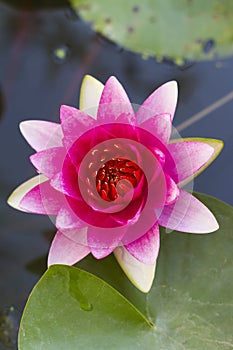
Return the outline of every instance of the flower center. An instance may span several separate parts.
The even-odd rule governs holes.
[[[114,201],[119,195],[123,197],[131,188],[130,182],[134,188],[138,185],[143,174],[143,173],[139,166],[135,163],[127,159],[115,158],[108,161],[101,166],[98,171],[96,177],[96,188],[101,198],[107,201]]]

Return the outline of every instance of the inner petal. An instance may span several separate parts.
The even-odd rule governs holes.
[[[69,150],[63,166],[61,179],[67,201],[72,211],[83,221],[88,225],[99,228],[111,228],[125,226],[134,228],[136,222],[139,221],[136,237],[134,233],[130,239],[134,240],[149,229],[154,223],[156,218],[148,220],[147,212],[153,213],[153,208],[162,207],[166,198],[166,181],[163,170],[164,160],[168,153],[164,145],[155,137],[147,131],[138,127],[119,123],[98,126],[88,131],[78,138]],[[142,214],[142,219],[139,219]]]

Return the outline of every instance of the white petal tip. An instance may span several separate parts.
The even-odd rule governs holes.
[[[17,188],[16,190],[12,192],[12,193],[7,200],[7,204],[13,208],[18,210],[25,211],[23,210],[19,207],[19,205],[20,199],[19,201],[17,194],[16,195]]]
[[[27,212],[27,210],[25,210],[20,207],[20,203],[24,196],[34,187],[43,182],[47,180],[47,178],[43,175],[39,175],[30,179],[19,186],[15,189],[9,197],[7,201],[8,205],[9,205],[15,209],[25,212]]]
[[[97,116],[97,109],[104,86],[102,83],[93,77],[89,75],[85,75],[83,79],[82,84],[80,90],[80,97],[79,106],[80,110],[86,110],[95,120]],[[87,110],[90,109],[90,111]]]
[[[32,124],[33,126],[33,121],[29,120],[25,120],[27,121],[23,121],[19,123],[19,128],[22,135],[24,136],[28,129],[28,126],[29,128]]]
[[[219,225],[216,218],[215,217],[211,210],[203,203],[199,200],[195,202],[199,204],[199,211],[197,211],[196,218],[198,214],[201,215],[203,216],[201,217],[200,215],[198,222],[199,220],[201,224],[200,228],[200,231],[197,230],[196,233],[205,234],[211,233],[216,231],[219,229]],[[198,200],[195,198],[194,196],[195,200]],[[195,229],[194,232],[195,234]]]
[[[24,120],[26,121],[21,121],[19,124],[19,128],[23,136],[27,135],[28,131],[30,133],[32,128],[34,128],[38,127],[38,123],[42,122],[42,123],[45,121],[35,120]]]
[[[91,75],[87,74],[86,74],[83,79],[82,82],[83,83],[85,84],[91,82],[89,83],[94,83],[95,85],[95,83],[99,84],[97,83],[103,84],[100,82],[95,78]]]
[[[172,86],[173,84],[173,87],[176,87],[174,88],[178,87],[178,84],[176,80],[172,80],[170,81],[166,82],[168,83],[164,83]]]
[[[144,293],[148,293],[152,286],[155,274],[156,264],[152,265],[147,265],[142,263],[133,257],[123,246],[115,248],[114,253],[115,257],[122,269],[125,273],[134,286]]]
[[[177,81],[173,80],[172,80],[170,81],[169,81],[163,84],[161,87],[168,89],[169,89],[170,92],[172,89],[174,94],[175,92],[177,96],[178,92],[178,85]]]
[[[210,214],[212,214],[212,218],[210,219],[209,228],[207,228],[206,232],[203,233],[211,233],[217,231],[219,229],[219,225],[216,219],[212,213]]]
[[[164,85],[168,85],[166,86],[169,87],[170,90],[174,97],[174,101],[176,101],[175,104],[176,105],[178,97],[178,85],[177,81],[173,80],[174,81],[170,81]]]

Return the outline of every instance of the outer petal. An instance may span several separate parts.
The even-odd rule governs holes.
[[[178,94],[177,84],[176,81],[171,81],[164,84],[154,91],[145,101],[140,107],[136,114],[138,124],[140,124],[149,118],[155,115],[165,114],[170,114],[172,120],[173,118],[176,107]]]
[[[125,246],[125,247],[130,254],[135,258],[141,262],[147,265],[154,265],[157,259],[159,251],[160,243],[160,237],[158,224],[155,224],[147,233],[133,242]]]
[[[66,148],[69,149],[78,138],[87,131],[97,125],[96,121],[91,117],[85,113],[75,108],[63,105],[60,110],[62,124],[61,124],[64,135],[64,139],[63,141]]]
[[[7,201],[10,206],[18,210],[28,212],[28,210],[22,209],[19,205],[23,197],[35,187],[40,184],[48,180],[44,175],[38,175],[34,177],[25,182],[19,186],[14,190],[10,196]]]
[[[68,120],[73,117],[76,117],[78,114],[79,109],[78,111],[78,109],[70,106],[65,105],[61,105],[60,108],[60,119],[61,123],[63,123],[67,120]]]
[[[87,235],[88,243],[91,252],[95,258],[100,259],[105,257],[111,253],[119,244],[122,238],[126,231],[126,227],[117,227],[116,229],[112,228],[107,229],[107,228],[90,227],[89,226]]]
[[[201,168],[205,166],[208,161],[210,160],[214,153],[214,148],[206,143],[201,142],[197,142],[187,141],[185,140],[178,142],[173,142],[168,145],[168,149],[173,159],[174,163],[172,164],[168,161],[165,163],[164,170],[173,178],[176,183],[179,183],[191,177],[196,173],[200,171]]]
[[[147,293],[151,288],[154,278],[155,274],[156,264],[151,265],[147,265],[142,263],[133,257],[125,248],[121,246],[122,247],[117,247],[114,251],[115,258],[116,258],[119,264],[129,279],[132,283],[134,285],[142,292]]]
[[[38,172],[42,173],[49,178],[51,178],[61,171],[64,160],[66,153],[64,148],[62,147],[55,147],[57,148],[52,148],[38,152],[31,156],[30,159],[33,165],[34,165]]]
[[[97,119],[97,109],[104,86],[103,84],[96,79],[89,75],[86,75],[83,80],[82,83],[80,91],[80,97],[79,106],[80,110],[81,110],[85,111],[95,119]]]
[[[20,130],[24,137],[31,146],[33,148],[37,151],[44,150],[53,147],[58,147],[62,146],[62,141],[63,133],[62,135],[61,125],[51,122],[39,120],[27,120],[29,121],[24,121],[20,123]]]
[[[192,178],[197,176],[201,173],[214,161],[221,151],[224,145],[223,141],[215,139],[201,138],[184,138],[186,139],[172,140],[172,142],[180,142],[182,143],[183,141],[194,142],[198,142],[204,144],[206,144],[213,148],[213,153],[212,155],[205,164],[198,169],[192,176],[188,177],[179,184],[182,186],[189,182]]]
[[[28,192],[25,195],[20,202],[19,207],[23,210],[32,213],[50,215],[56,215],[60,209],[64,204],[65,199],[63,195],[59,192],[53,189],[50,185],[49,181],[45,181],[34,187]]]
[[[175,203],[164,207],[164,208],[158,219],[159,224],[163,226],[171,229],[185,232],[196,233],[208,233],[218,230],[219,226],[214,216],[206,206],[193,196],[187,192],[181,189],[179,198]]]
[[[172,127],[171,118],[170,114],[164,114],[160,115],[157,115],[152,117],[148,119],[142,123],[140,125],[141,128],[145,129],[151,133],[161,141],[166,144],[167,144],[170,138]]]
[[[87,254],[88,255],[90,251],[87,245],[83,244],[79,244],[77,243],[73,240],[64,235],[60,232],[58,231],[55,236],[53,241],[51,245],[48,257],[48,266],[50,266],[54,264],[59,264],[72,265],[84,258]],[[85,232],[81,235],[85,236],[86,232]],[[74,232],[75,235],[78,232]]]
[[[105,123],[110,123],[116,121],[120,116],[122,121],[124,115],[126,118],[130,118],[135,115],[131,105],[128,97],[124,89],[117,79],[113,76],[108,79],[105,85],[101,96],[99,105],[97,118],[100,122]]]

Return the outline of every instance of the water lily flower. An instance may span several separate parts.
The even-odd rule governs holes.
[[[199,234],[212,232],[218,229],[218,223],[209,209],[191,194],[183,189],[183,185],[190,181],[210,164],[219,153],[223,145],[221,141],[210,139],[171,139],[172,123],[177,101],[177,83],[173,81],[166,83],[152,93],[135,112],[124,89],[115,77],[110,77],[104,85],[91,76],[86,76],[82,83],[80,97],[80,109],[61,105],[60,116],[60,124],[41,120],[30,120],[20,123],[20,129],[24,137],[36,152],[29,158],[39,174],[21,185],[13,192],[8,201],[11,206],[22,211],[53,216],[56,220],[57,232],[52,242],[48,258],[48,265],[57,264],[75,264],[90,253],[97,259],[103,258],[113,252],[120,265],[133,284],[143,292],[148,292],[153,282],[160,243],[159,225],[174,230]]]

